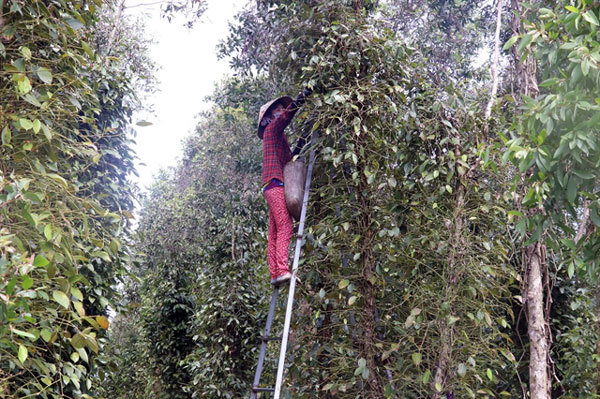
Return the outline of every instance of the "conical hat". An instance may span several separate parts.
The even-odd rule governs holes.
[[[273,107],[280,102],[283,107],[287,108],[293,100],[290,96],[283,96],[278,98],[277,98],[268,102],[261,107],[259,112],[258,125],[258,131],[257,133],[259,138],[262,139],[263,137],[263,133],[264,127],[261,127],[261,122],[265,114]]]

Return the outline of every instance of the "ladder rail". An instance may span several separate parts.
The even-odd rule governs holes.
[[[255,374],[251,395],[251,399],[257,399],[257,392],[260,392],[255,388],[258,388],[263,369],[266,352],[268,344],[268,339],[272,325],[273,320],[279,291],[279,287],[274,287],[272,295],[266,324],[262,338],[261,343],[259,355],[257,368]]]
[[[312,178],[312,174],[315,158],[315,147],[317,136],[316,130],[312,135],[311,144],[311,148],[305,186],[303,202],[296,240],[292,271],[292,275],[289,286],[287,304],[280,351],[277,371],[276,382],[273,399],[279,399],[283,380],[283,373],[285,366],[285,361],[287,349],[288,338],[291,321],[292,311],[294,300],[296,281],[296,275],[298,267],[303,238],[304,228],[308,202],[310,186]]]

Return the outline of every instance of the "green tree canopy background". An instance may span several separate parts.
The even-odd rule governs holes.
[[[255,134],[257,109],[270,98],[309,87],[315,90],[288,129],[290,140],[317,131],[317,152],[283,394],[287,398],[551,398],[594,398],[599,392],[598,200],[599,39],[600,7],[590,0],[550,2],[403,1],[261,0],[247,2],[216,51],[230,62],[233,73],[215,86],[210,110],[201,114],[176,166],[162,172],[142,198],[133,231],[134,198],[131,117],[155,83],[142,26],[124,20],[115,39],[112,33],[122,4],[2,2],[0,56],[3,60],[0,165],[0,392],[3,397],[186,398],[248,398],[270,291],[266,264],[267,212],[260,188],[261,144]],[[498,96],[492,97],[489,63],[477,64],[477,55],[491,53],[500,49]],[[207,4],[166,3],[166,16],[187,10],[198,16]],[[495,35],[497,12],[501,13],[498,40]],[[267,369],[276,367],[274,355],[267,362]],[[484,113],[491,100],[492,115]]]

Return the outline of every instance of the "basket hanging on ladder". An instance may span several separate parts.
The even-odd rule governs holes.
[[[283,173],[284,175],[284,192],[287,209],[291,216],[297,221],[299,221],[302,208],[302,204],[304,196],[304,189],[306,178],[307,169],[303,160],[299,159],[297,160],[288,162],[284,167]]]

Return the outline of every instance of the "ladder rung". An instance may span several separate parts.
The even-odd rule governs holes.
[[[280,334],[279,336],[269,337],[264,337],[262,338],[263,342],[274,341],[280,341],[282,338]]]
[[[273,388],[266,388],[254,387],[252,388],[253,392],[274,392],[275,389]]]

